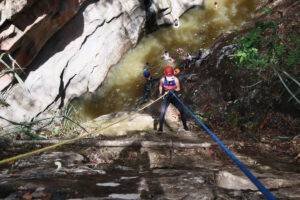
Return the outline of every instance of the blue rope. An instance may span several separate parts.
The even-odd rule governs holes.
[[[230,158],[236,165],[251,181],[260,191],[264,196],[267,200],[276,200],[275,196],[262,184],[240,160],[235,156],[233,152],[229,150],[227,146],[207,127],[188,107],[180,100],[174,92],[170,91],[170,92],[177,100],[182,106],[185,111],[195,120],[197,125],[203,128],[206,132],[219,146]]]

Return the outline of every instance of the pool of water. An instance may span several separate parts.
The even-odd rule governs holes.
[[[171,56],[175,58],[177,65],[183,56],[188,52],[192,54],[197,52],[202,48],[209,48],[218,36],[223,33],[237,29],[248,19],[254,14],[258,0],[216,0],[214,1],[205,1],[204,6],[192,9],[183,15],[180,19],[180,24],[179,28],[167,27],[162,28],[155,32],[144,37],[137,46],[129,51],[116,66],[112,67],[106,79],[100,88],[94,93],[77,100],[75,104],[78,105],[78,111],[84,120],[92,119],[101,115],[123,110],[127,110],[135,106],[138,100],[142,95],[145,81],[142,74],[145,62],[149,62],[151,66],[150,71],[155,77],[159,77],[162,73],[163,62],[161,56],[165,50],[169,51]]]

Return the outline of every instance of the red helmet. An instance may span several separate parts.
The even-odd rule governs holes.
[[[164,72],[165,76],[174,76],[174,70],[172,66],[166,66],[164,70]]]

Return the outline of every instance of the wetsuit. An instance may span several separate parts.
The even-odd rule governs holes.
[[[169,93],[169,94],[165,96],[162,103],[160,112],[159,125],[159,131],[163,131],[163,127],[165,115],[167,108],[171,102],[179,111],[181,116],[181,118],[182,122],[185,130],[189,130],[188,129],[186,122],[186,118],[183,107],[181,105],[177,100],[172,93]],[[177,95],[177,94],[179,92],[175,91],[176,87],[176,83],[174,78],[173,80],[169,81],[168,82],[166,77],[164,77],[163,86],[162,84],[163,90],[163,94],[167,91],[171,90],[172,91]]]

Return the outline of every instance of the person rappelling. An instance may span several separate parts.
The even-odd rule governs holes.
[[[145,102],[149,101],[151,94],[152,89],[157,81],[159,80],[158,78],[154,78],[151,74],[149,70],[150,69],[145,68],[143,71],[143,75],[145,79],[145,82],[143,90],[143,96],[141,100],[141,103],[147,103]]]
[[[160,79],[159,88],[159,94],[163,96],[166,92],[170,92],[164,97],[161,107],[160,112],[159,123],[159,127],[158,131],[162,132],[163,131],[163,127],[165,115],[167,109],[170,103],[171,103],[179,110],[184,129],[188,132],[188,125],[187,127],[186,117],[182,105],[178,102],[173,93],[177,94],[181,89],[179,80],[174,74],[174,70],[172,66],[166,66],[164,70],[164,76]]]

